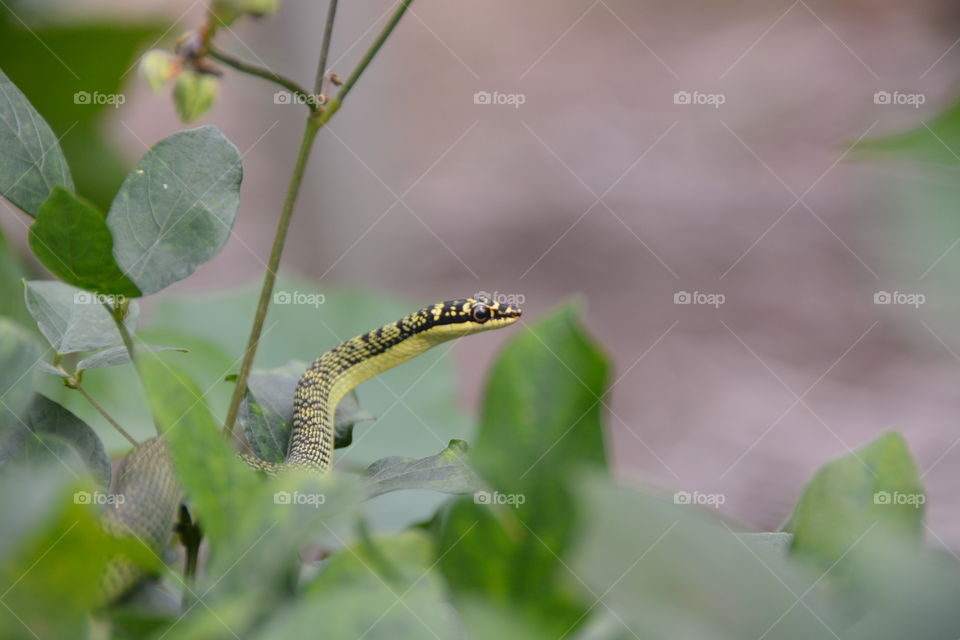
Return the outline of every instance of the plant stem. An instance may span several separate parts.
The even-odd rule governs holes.
[[[224,433],[228,439],[232,439],[239,408],[243,399],[272,295],[282,254],[294,207],[312,147],[318,132],[340,107],[346,96],[358,80],[399,22],[412,0],[400,0],[400,4],[383,29],[339,91],[337,97],[308,118],[293,173],[291,177],[279,221],[252,327],[224,425]],[[322,78],[330,43],[325,34],[318,74]],[[332,22],[335,12],[335,0],[330,0],[333,4],[328,14],[328,24],[325,32],[332,31]]]
[[[332,38],[333,26],[338,4],[338,0],[330,0],[323,38],[314,87],[314,93],[318,95],[322,93],[327,69],[326,68],[329,50]]]
[[[285,88],[300,98],[312,112],[316,112],[319,107],[317,99],[294,81],[278,74],[267,68],[250,64],[214,48],[212,44],[208,44],[206,50],[209,56],[243,73],[261,78]]]
[[[117,420],[113,418],[101,404],[84,388],[79,383],[70,387],[79,391],[102,416],[124,437],[135,446],[141,444],[134,438],[121,426]]]
[[[112,305],[108,303],[104,304],[113,319],[125,347],[129,356],[145,398],[149,397],[148,396],[139,362],[136,356],[134,343],[131,335],[124,322],[124,318],[127,308],[127,302]],[[159,436],[162,432],[160,423],[156,415],[152,415],[156,432]]]
[[[308,118],[293,173],[291,177],[275,235],[259,300],[244,357],[236,380],[235,387],[224,426],[226,437],[232,438],[234,426],[245,391],[263,327],[275,283],[285,241],[296,201],[312,146],[320,127],[315,118]]]

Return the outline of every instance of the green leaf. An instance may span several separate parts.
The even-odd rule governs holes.
[[[100,368],[121,365],[129,363],[130,359],[127,349],[122,345],[105,349],[79,361],[76,366],[76,372]],[[185,353],[189,351],[183,348],[151,345],[138,345],[135,347],[138,353],[142,350],[151,352],[174,351]]]
[[[27,410],[32,400],[37,367],[41,357],[40,349],[34,337],[24,329],[7,318],[0,317],[0,434],[21,427]]]
[[[21,292],[20,281],[26,277],[26,270],[22,264],[16,251],[12,247],[2,229],[0,229],[0,316],[5,316],[17,322],[28,326],[32,324],[32,320],[26,308]]]
[[[242,170],[240,154],[234,145],[215,127],[205,127],[179,132],[160,141],[144,155],[125,180],[110,209],[106,220],[114,241],[113,254],[119,266],[145,295],[152,294],[190,275],[202,264],[216,255],[229,237],[237,211]]]
[[[303,361],[293,360],[280,367],[268,370],[253,370],[248,381],[248,389],[242,404],[239,419],[245,431],[246,439],[254,454],[265,460],[276,462],[282,461],[286,456],[292,427],[293,401],[297,383],[309,365]],[[342,399],[335,412],[335,449],[351,445],[353,427],[357,422],[374,420],[375,416],[361,409],[355,391],[351,391]]]
[[[65,464],[64,459],[53,450],[59,443],[68,446],[76,453],[101,487],[109,487],[111,483],[112,468],[110,460],[100,439],[92,428],[75,415],[57,403],[37,393],[27,415],[26,424],[19,429],[15,429],[0,442],[0,467],[15,462],[40,459],[48,462],[53,458]]]
[[[585,598],[596,605],[592,611],[612,611],[625,637],[658,638],[707,638],[729,640],[760,637],[798,640],[831,639],[843,628],[841,615],[831,600],[831,594],[813,590],[820,574],[799,569],[778,551],[751,544],[741,534],[695,510],[619,486],[597,473],[578,477],[577,501],[583,514],[577,545],[571,554],[565,570],[576,576]]]
[[[217,424],[205,403],[201,390],[189,376],[179,368],[159,359],[154,353],[144,353],[138,359],[152,412],[160,430],[167,438],[178,473],[197,510],[203,517],[204,527],[212,542],[216,542],[226,538],[238,515],[238,506],[246,499],[243,495],[253,490],[261,483],[254,473],[240,461],[227,442],[219,433]],[[194,482],[197,477],[203,477],[203,482]]]
[[[112,255],[113,240],[105,221],[105,215],[90,204],[62,187],[56,187],[45,202],[40,207],[29,233],[29,243],[35,255],[51,272],[62,280],[77,287],[102,293],[130,297],[138,297],[140,292],[118,267]]]
[[[571,543],[579,517],[572,493],[578,469],[603,467],[605,460],[600,409],[607,378],[607,361],[582,328],[573,309],[566,306],[512,337],[496,360],[487,385],[482,427],[469,460],[495,491],[455,502],[439,519],[437,534],[441,558],[440,565],[452,588],[455,602],[478,600],[491,607],[516,611],[531,625],[554,637],[572,632],[586,617],[587,606],[576,596],[576,579],[564,568],[562,560]]]
[[[98,603],[100,582],[109,555],[116,545],[105,533],[91,504],[77,504],[76,495],[77,486],[69,486],[70,476],[57,465],[39,473],[35,470],[6,473],[0,486],[0,510],[3,514],[0,547],[7,549],[0,558],[0,582],[5,585],[4,607],[0,608],[0,636],[12,639],[61,638],[76,637],[79,629],[87,628],[90,610]]]
[[[866,157],[879,154],[894,154],[923,161],[955,166],[960,165],[960,101],[929,122],[905,132],[864,140],[853,146],[854,157]]]
[[[259,639],[315,637],[318,628],[331,638],[357,638],[389,640],[460,637],[446,609],[444,583],[433,567],[435,553],[429,538],[420,531],[410,530],[395,536],[370,540],[342,551],[335,556],[312,583],[307,586],[301,598],[282,610],[254,637]]]
[[[68,161],[77,192],[106,210],[129,169],[128,154],[118,152],[105,117],[116,118],[116,105],[102,100],[80,102],[77,95],[121,96],[136,55],[162,38],[169,24],[158,16],[135,15],[117,16],[98,12],[68,15],[51,14],[49,8],[30,3],[13,4],[5,0],[5,4],[14,10],[0,11],[0,66],[35,106],[56,133],[62,136],[60,143]],[[33,20],[25,10],[34,6],[37,10]]]
[[[601,411],[607,376],[606,358],[580,325],[575,307],[568,306],[560,309],[515,335],[494,363],[486,389],[481,429],[474,445],[472,458],[481,472],[492,484],[505,491],[519,491],[524,484],[542,484],[545,476],[569,476],[573,467],[583,465],[604,466],[605,458]]]
[[[896,432],[887,432],[862,448],[822,467],[804,489],[786,529],[793,534],[792,553],[838,575],[847,572],[851,552],[869,536],[897,536],[919,543],[923,533],[924,491],[917,467],[902,436]]]
[[[393,491],[408,489],[426,489],[454,494],[470,493],[480,488],[479,478],[469,467],[465,459],[467,444],[461,440],[452,440],[446,449],[435,455],[420,459],[393,456],[379,460],[365,470],[363,476],[367,484],[368,496],[373,497]]]
[[[28,281],[23,283],[27,308],[36,321],[41,332],[57,353],[63,354],[100,349],[122,343],[122,339],[109,312],[103,305],[101,296],[55,281]],[[135,301],[131,301],[124,323],[131,332],[135,329],[140,310]]]
[[[0,70],[0,146],[3,150],[0,160],[0,194],[33,217],[56,185],[63,185],[72,191],[73,185],[69,169],[56,137],[50,127],[36,111],[21,91]]]

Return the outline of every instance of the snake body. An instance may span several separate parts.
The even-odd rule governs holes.
[[[274,476],[294,468],[326,473],[333,458],[335,410],[342,397],[359,384],[418,355],[439,344],[459,337],[514,324],[522,314],[519,308],[482,297],[437,302],[397,321],[351,339],[319,356],[301,376],[295,392],[291,438],[286,458],[279,464],[248,455],[239,456],[250,466]],[[104,515],[104,528],[117,536],[136,536],[160,557],[169,541],[182,495],[164,437],[158,436],[138,444],[121,462],[114,485],[114,494],[122,497]],[[102,587],[104,601],[110,601],[127,592],[144,575],[140,567],[122,557],[109,562]]]

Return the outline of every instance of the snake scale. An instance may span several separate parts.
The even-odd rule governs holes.
[[[333,458],[335,409],[343,396],[362,382],[415,357],[438,344],[467,335],[510,325],[520,319],[521,309],[479,296],[436,303],[389,324],[349,340],[318,357],[300,378],[295,393],[291,437],[287,455],[282,463],[271,462],[249,455],[239,456],[250,466],[273,476],[292,469],[304,469],[319,473],[326,472]],[[172,535],[177,512],[183,497],[164,438],[157,436],[139,444],[121,462],[116,475],[113,494],[121,496],[104,514],[104,526],[111,534],[137,538],[161,557]],[[127,592],[145,575],[139,566],[124,558],[115,558],[109,562],[102,584],[102,599],[109,603]]]

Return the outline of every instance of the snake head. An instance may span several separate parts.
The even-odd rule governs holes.
[[[469,316],[469,320],[479,325],[491,325],[483,328],[497,328],[511,324],[517,321],[522,316],[522,308],[511,304],[503,304],[486,296],[480,295],[475,298],[467,298],[463,306],[464,314]]]
[[[419,312],[413,316],[413,324],[423,332],[440,341],[447,340],[471,334],[507,326],[514,323],[521,317],[522,311],[518,306],[504,303],[482,296],[440,302]]]

